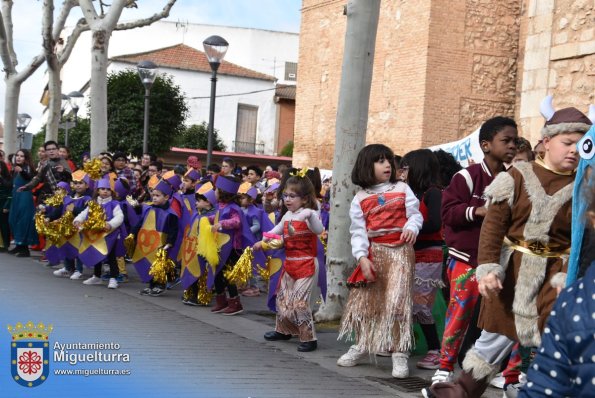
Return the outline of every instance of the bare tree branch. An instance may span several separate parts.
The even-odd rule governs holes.
[[[137,20],[132,22],[119,24],[116,26],[114,30],[125,30],[132,29],[149,25],[157,21],[168,17],[171,9],[176,2],[176,0],[169,0],[160,13],[157,13],[152,16],[148,18],[142,19]]]
[[[78,5],[78,0],[64,0],[60,13],[56,19],[54,26],[52,36],[56,42],[59,38],[61,33],[64,28],[66,21],[71,10]]]
[[[6,51],[11,61],[7,64],[4,65],[8,73],[15,73],[15,69],[18,62],[16,54],[14,50],[13,41],[13,31],[12,14],[13,0],[2,0],[1,10],[4,28],[6,43]]]
[[[12,60],[9,53],[7,36],[4,24],[3,16],[0,14],[0,58],[4,66],[3,71],[5,71],[7,75],[14,72],[14,65],[12,64]]]
[[[53,26],[53,21],[54,5],[53,0],[44,0],[42,19],[42,47],[44,51],[45,55],[48,60],[48,64],[50,68],[55,67],[56,66],[55,62],[51,64],[50,58],[55,55],[54,48],[55,50],[55,41],[52,34]]]
[[[95,25],[100,19],[91,1],[92,0],[79,0],[79,5],[84,16],[84,17],[89,25]]]
[[[81,18],[71,33],[66,40],[64,46],[58,56],[59,61],[60,65],[64,65],[69,58],[76,43],[82,32],[90,30],[90,28],[85,19]]]

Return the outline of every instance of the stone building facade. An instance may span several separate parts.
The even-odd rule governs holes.
[[[543,120],[539,113],[539,103],[546,94],[553,94],[555,108],[573,105],[586,112],[590,103],[595,103],[595,13],[594,0],[384,0],[381,5],[376,45],[367,135],[367,143],[380,142],[388,144],[398,153],[455,140],[472,132],[487,118],[497,115],[513,116],[519,123],[521,134],[536,143]],[[303,0],[296,108],[294,164],[331,168],[338,98],[346,23],[343,11],[347,0]]]

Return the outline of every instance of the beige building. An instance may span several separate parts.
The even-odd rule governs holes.
[[[543,120],[539,112],[540,101],[548,94],[553,94],[555,109],[573,105],[586,113],[590,104],[595,102],[595,0],[382,0],[377,37],[368,125],[367,143],[380,142],[388,144],[399,154],[415,149],[456,140],[472,132],[487,118],[497,115],[513,116],[520,126],[520,133],[534,144],[538,139]],[[342,13],[347,0],[303,0],[296,104],[294,164],[331,168],[336,116],[343,52],[346,18]]]

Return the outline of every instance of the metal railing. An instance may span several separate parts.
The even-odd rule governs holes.
[[[241,141],[232,141],[233,147],[233,151],[236,152],[246,153],[253,154],[264,154],[264,143],[247,142]]]

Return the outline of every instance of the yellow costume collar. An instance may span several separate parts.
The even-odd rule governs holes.
[[[541,157],[537,156],[535,160],[535,163],[544,168],[550,171],[555,174],[560,175],[568,176],[574,174],[576,170],[569,171],[563,172],[557,171],[553,169],[547,165],[545,163]]]

